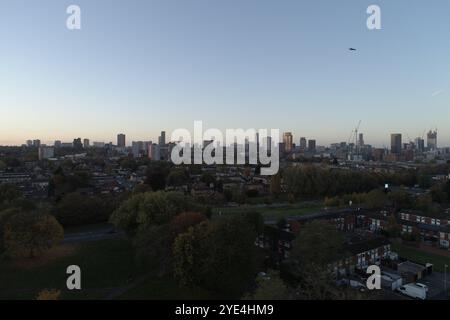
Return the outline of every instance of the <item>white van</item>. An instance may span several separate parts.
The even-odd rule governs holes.
[[[398,287],[398,291],[408,296],[413,298],[425,300],[426,298],[426,289],[420,286],[418,286],[412,283],[408,284]]]
[[[423,288],[428,294],[428,286],[427,286],[424,284],[420,283],[416,283],[415,285]]]

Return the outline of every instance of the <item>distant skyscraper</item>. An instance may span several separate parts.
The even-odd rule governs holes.
[[[432,131],[430,130],[427,135],[427,146],[428,150],[436,150],[437,148],[437,131]]]
[[[41,141],[39,139],[35,139],[34,141],[33,139],[33,147],[37,147],[37,148],[41,145]]]
[[[83,145],[81,141],[81,138],[77,138],[73,140],[73,147],[76,149],[82,149],[83,147]]]
[[[161,160],[160,147],[159,145],[155,143],[156,144],[150,145],[149,144],[148,157],[148,158],[155,161],[159,161]]]
[[[364,146],[364,140],[363,133],[360,133],[359,136],[358,142],[359,146]]]
[[[316,140],[308,140],[308,151],[313,152],[317,151],[316,150]]]
[[[283,138],[284,148],[285,152],[289,152],[292,151],[293,147],[293,137],[291,132],[287,132],[283,134]]]
[[[120,147],[125,147],[126,145],[126,138],[125,134],[120,133],[120,134],[117,135],[117,146]]]
[[[161,131],[161,134],[159,138],[159,145],[165,145],[166,143],[165,131]]]
[[[307,148],[307,141],[305,137],[301,137],[300,140],[300,149],[302,150],[306,150]]]
[[[415,139],[415,146],[417,151],[419,152],[423,152],[425,150],[425,146],[424,139],[423,139],[419,137]]]
[[[90,147],[90,143],[89,139],[84,139],[83,142],[83,147],[86,149]]]
[[[27,140],[26,143],[27,147],[32,147],[33,145],[33,141],[31,140]]]
[[[54,147],[56,148],[60,148],[61,146],[61,141],[59,140],[55,140],[54,143]]]
[[[402,135],[397,133],[398,134],[391,134],[391,153],[398,154],[402,153],[401,152],[402,146]]]
[[[142,153],[144,150],[144,142],[142,141],[133,141],[132,144],[132,152],[134,157],[140,157]]]

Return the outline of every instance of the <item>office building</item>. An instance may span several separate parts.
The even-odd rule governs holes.
[[[125,148],[126,144],[126,138],[125,134],[123,134],[121,133],[117,135],[117,146],[123,148]]]
[[[42,160],[52,158],[54,157],[54,147],[47,146],[43,145],[41,145],[38,150],[38,156],[39,160]]]
[[[364,140],[363,133],[360,133],[359,136],[358,140],[358,144],[360,147],[364,146]]]
[[[304,151],[307,149],[307,141],[305,137],[301,137],[300,139],[300,143],[299,145],[301,150]]]
[[[425,146],[424,139],[423,139],[419,137],[415,139],[415,147],[418,152],[424,152],[425,148]]]
[[[161,159],[160,148],[159,144],[153,143],[155,144],[149,145],[148,154],[148,158],[154,161],[160,161]]]
[[[431,151],[436,150],[437,148],[437,131],[432,131],[430,130],[427,135],[427,149]]]
[[[166,142],[165,131],[161,131],[161,135],[159,137],[158,141],[161,146],[166,144]]]
[[[287,152],[291,152],[293,149],[293,137],[291,132],[287,132],[283,134],[284,151]]]
[[[34,141],[33,139],[33,147],[35,147],[39,148],[40,144],[41,146],[41,141],[39,139],[35,139]]]
[[[394,134],[391,134],[391,153],[396,154],[400,154],[402,149],[402,135],[398,133]]]
[[[73,140],[73,147],[76,149],[82,149],[83,147],[83,145],[81,141],[81,138],[77,138]]]
[[[313,152],[317,151],[316,150],[316,140],[308,140],[308,151]]]
[[[84,139],[83,142],[83,147],[86,149],[90,147],[90,143],[89,139]]]

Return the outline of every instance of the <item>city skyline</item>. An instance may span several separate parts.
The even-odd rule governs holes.
[[[422,136],[412,138],[399,132],[389,134],[390,139],[390,143],[382,146],[374,145],[365,142],[364,133],[359,133],[357,139],[353,136],[349,139],[345,141],[336,140],[326,144],[317,143],[317,139],[303,135],[297,136],[293,135],[292,132],[283,132],[278,142],[291,146],[285,151],[290,151],[293,146],[307,149],[306,143],[313,141],[316,146],[331,147],[332,145],[344,143],[349,144],[355,144],[359,146],[367,145],[376,148],[390,149],[392,153],[398,153],[403,148],[405,144],[415,144],[417,148],[424,149],[425,146],[432,149],[449,148],[450,146],[439,144],[438,133],[436,130],[423,131]],[[149,142],[156,144],[177,143],[171,139],[166,140],[166,131],[163,129],[158,137],[147,139],[131,139],[124,133],[118,133],[115,140],[97,140],[85,137],[81,138],[75,138],[64,141],[60,139],[50,140],[46,141],[36,137],[25,141],[17,146],[29,145],[33,145],[37,142],[41,145],[46,145],[58,147],[65,144],[71,144],[78,140],[80,144],[82,138],[84,148],[92,146],[96,146],[96,144],[111,144],[120,147],[132,147],[134,143],[141,142]],[[258,139],[258,130],[256,130],[255,139]],[[352,130],[352,135],[354,134]]]
[[[296,137],[313,137],[321,146],[347,139],[358,120],[362,120],[361,130],[368,144],[389,147],[390,133],[399,132],[413,140],[427,130],[438,128],[440,145],[450,145],[450,129],[444,120],[450,117],[448,102],[450,83],[450,67],[447,62],[450,46],[446,41],[448,1],[413,3],[406,1],[377,1],[382,13],[382,29],[371,31],[366,28],[366,9],[373,1],[348,1],[341,3],[326,1],[285,1],[281,6],[273,1],[215,2],[196,0],[185,3],[170,1],[136,1],[131,4],[115,1],[102,2],[76,1],[82,11],[82,30],[71,31],[66,28],[66,8],[72,2],[43,0],[38,3],[15,1],[2,8],[0,35],[8,45],[0,54],[0,58],[7,63],[0,69],[0,145],[22,145],[26,139],[39,138],[48,142],[56,140],[70,141],[80,135],[94,141],[114,141],[117,133],[123,131],[133,140],[154,140],[162,129],[171,132],[201,118],[209,128],[279,128],[281,132],[291,132]],[[355,47],[358,51],[350,52],[348,47]]]

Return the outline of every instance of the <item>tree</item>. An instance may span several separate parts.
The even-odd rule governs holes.
[[[171,236],[175,239],[178,235],[188,231],[189,228],[194,226],[206,220],[206,218],[203,214],[196,212],[184,212],[177,215],[170,221],[170,225],[169,227]]]
[[[157,161],[150,164],[147,169],[145,183],[151,186],[153,191],[164,190],[166,186],[166,180],[168,175],[170,171],[169,166],[166,162]]]
[[[278,196],[281,192],[281,175],[280,171],[276,174],[271,176],[270,181],[270,193],[275,196]]]
[[[280,277],[278,272],[271,270],[267,273],[267,276],[259,276],[256,281],[257,286],[255,291],[251,294],[246,295],[243,299],[264,300],[289,300],[292,296],[290,291],[288,287]]]
[[[9,207],[12,203],[13,201],[22,197],[22,193],[21,192],[16,186],[7,184],[3,184],[1,185],[0,186],[0,210]]]
[[[170,172],[167,178],[167,184],[171,186],[180,186],[185,184],[189,181],[189,177],[187,173],[184,169],[175,169]]]
[[[396,219],[394,215],[392,215],[388,217],[388,219],[386,228],[386,232],[389,237],[396,237],[400,236],[401,230],[401,228]]]
[[[254,244],[256,233],[251,225],[247,222],[243,216],[234,216],[232,217],[225,217],[215,220],[203,222],[177,237],[173,247],[175,275],[182,285],[197,286],[216,292],[224,297],[231,298],[240,296],[250,283],[256,271],[256,248]]]
[[[62,227],[57,221],[54,216],[48,214],[35,212],[20,212],[11,216],[6,223],[4,229],[4,244],[7,254],[12,257],[33,257],[57,245],[63,238],[64,232]]]
[[[168,225],[164,224],[165,225],[152,225],[147,227],[146,229],[139,232],[133,237],[132,241],[137,261],[141,265],[147,267],[151,270],[158,272],[158,275],[163,275],[171,269],[172,261],[172,256],[171,247],[173,242]]]
[[[292,283],[297,286],[296,291],[296,299],[310,299],[315,300],[343,298],[341,290],[337,289],[335,284],[331,266],[345,256],[343,236],[336,229],[334,225],[326,221],[315,220],[315,221],[305,224],[300,230],[299,234],[292,244],[291,257],[282,264],[281,271],[285,278],[289,278]]]
[[[392,203],[396,210],[403,209],[408,209],[412,207],[413,203],[412,199],[411,198],[407,192],[403,190],[399,190],[401,191],[395,191],[388,194],[388,198]]]
[[[151,187],[149,185],[141,183],[136,185],[133,190],[133,194],[144,193],[149,192],[151,191]]]
[[[324,266],[339,259],[342,255],[343,251],[343,246],[344,240],[342,235],[337,231],[335,226],[327,221],[315,220],[306,224],[301,228],[298,236],[294,240],[292,244],[291,257],[298,260],[303,264],[315,264],[320,266]]]
[[[333,277],[329,270],[319,265],[310,264],[306,267],[303,267],[300,272],[300,276],[301,280],[295,291],[295,298],[303,300],[333,300],[346,298],[345,295],[345,291],[335,285]]]
[[[59,300],[61,293],[61,291],[56,289],[50,289],[52,290],[44,289],[38,293],[38,295],[36,298],[36,300]]]
[[[189,198],[178,192],[169,192],[159,191],[157,192],[150,192],[137,194],[122,203],[119,208],[114,211],[110,218],[110,222],[116,226],[126,231],[128,234],[133,235],[140,229],[146,229],[147,226],[154,225],[160,225],[168,223],[174,216],[184,211],[188,211],[195,208]]]
[[[375,189],[367,193],[366,197],[365,202],[368,208],[371,209],[381,208],[385,205],[386,201],[386,196],[383,191],[379,189]]]
[[[76,192],[74,193],[70,193],[64,196],[57,204],[55,208],[55,215],[60,223],[64,226],[73,226],[103,222],[108,220],[115,207],[116,199],[111,198],[108,196],[101,197],[97,196],[86,196]]]

